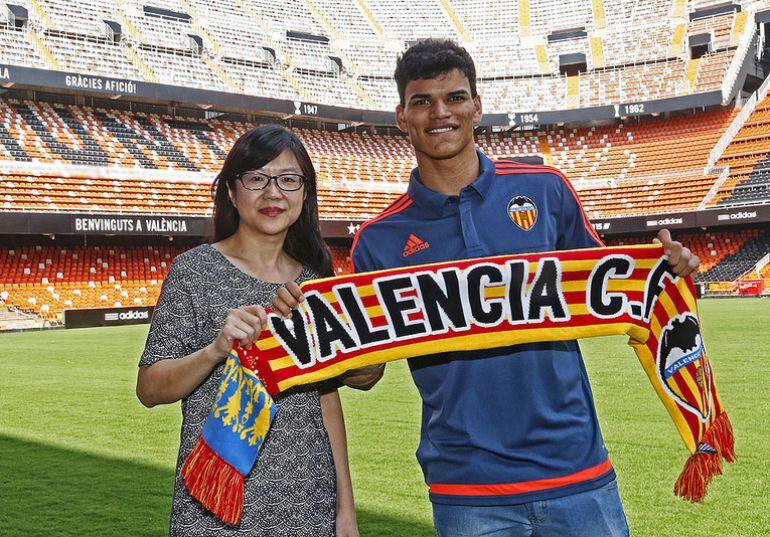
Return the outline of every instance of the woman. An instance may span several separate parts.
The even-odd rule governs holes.
[[[170,526],[170,536],[313,536],[358,536],[349,470],[343,415],[335,384],[313,385],[276,397],[277,413],[255,466],[245,480],[242,524],[235,526],[224,524],[199,505],[186,491],[179,476],[181,466],[197,440],[216,394],[225,360],[234,341],[247,345],[256,341],[265,323],[265,309],[284,282],[299,282],[332,274],[330,255],[319,231],[315,172],[307,152],[296,135],[279,126],[261,126],[237,139],[214,183],[214,243],[201,245],[177,257],[171,266],[158,301],[138,373],[137,396],[147,407],[182,400],[183,419]]]

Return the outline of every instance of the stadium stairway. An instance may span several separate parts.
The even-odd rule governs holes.
[[[15,307],[9,307],[3,306],[4,301],[0,295],[0,331],[9,330],[18,330],[34,328],[38,328],[46,324],[42,318],[34,314],[22,311]]]

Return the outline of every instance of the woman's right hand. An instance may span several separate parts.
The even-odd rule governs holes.
[[[188,396],[209,377],[214,369],[227,358],[236,339],[244,346],[252,344],[257,340],[266,324],[266,311],[260,306],[253,305],[229,310],[223,326],[212,343],[181,358],[160,360],[150,365],[141,366],[138,373],[136,390],[138,398],[145,406],[150,407],[160,404],[173,403]]]
[[[266,311],[262,306],[252,305],[229,310],[223,326],[216,338],[209,346],[212,353],[220,362],[225,360],[229,354],[234,342],[239,339],[241,346],[248,346],[256,342],[267,323]]]

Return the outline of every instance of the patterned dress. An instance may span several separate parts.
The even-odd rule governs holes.
[[[198,439],[215,396],[223,368],[222,363],[204,382],[182,401],[182,425],[170,524],[170,537],[215,537],[238,536],[261,537],[330,537],[334,535],[336,504],[336,475],[328,436],[322,420],[319,385],[310,386],[276,396],[277,413],[256,464],[245,480],[244,501],[242,522],[239,526],[225,525],[204,509],[188,494],[179,475],[182,464]],[[280,285],[258,280],[239,270],[223,255],[209,244],[204,244],[178,256],[171,265],[159,298],[140,365],[149,365],[159,360],[183,357],[210,344],[219,332],[230,309],[253,304],[268,306]],[[297,283],[317,277],[308,267],[304,267]]]

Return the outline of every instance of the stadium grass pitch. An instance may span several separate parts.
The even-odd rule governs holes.
[[[147,331],[147,326],[0,334],[0,536],[160,536],[167,532],[180,421],[178,404],[145,410],[134,396],[136,365]],[[770,365],[766,350],[770,347],[770,300],[702,300],[702,323],[724,402],[736,430],[738,461],[712,483],[705,504],[693,505],[675,498],[671,490],[687,454],[672,423],[637,363],[621,368],[636,359],[621,337],[582,342],[607,447],[619,476],[620,488],[633,536],[750,537],[770,535],[770,443],[768,436]],[[391,364],[382,382],[368,394],[345,389],[343,395],[361,534],[367,536],[423,537],[433,535],[430,505],[414,454],[418,439],[420,402],[404,363]]]

